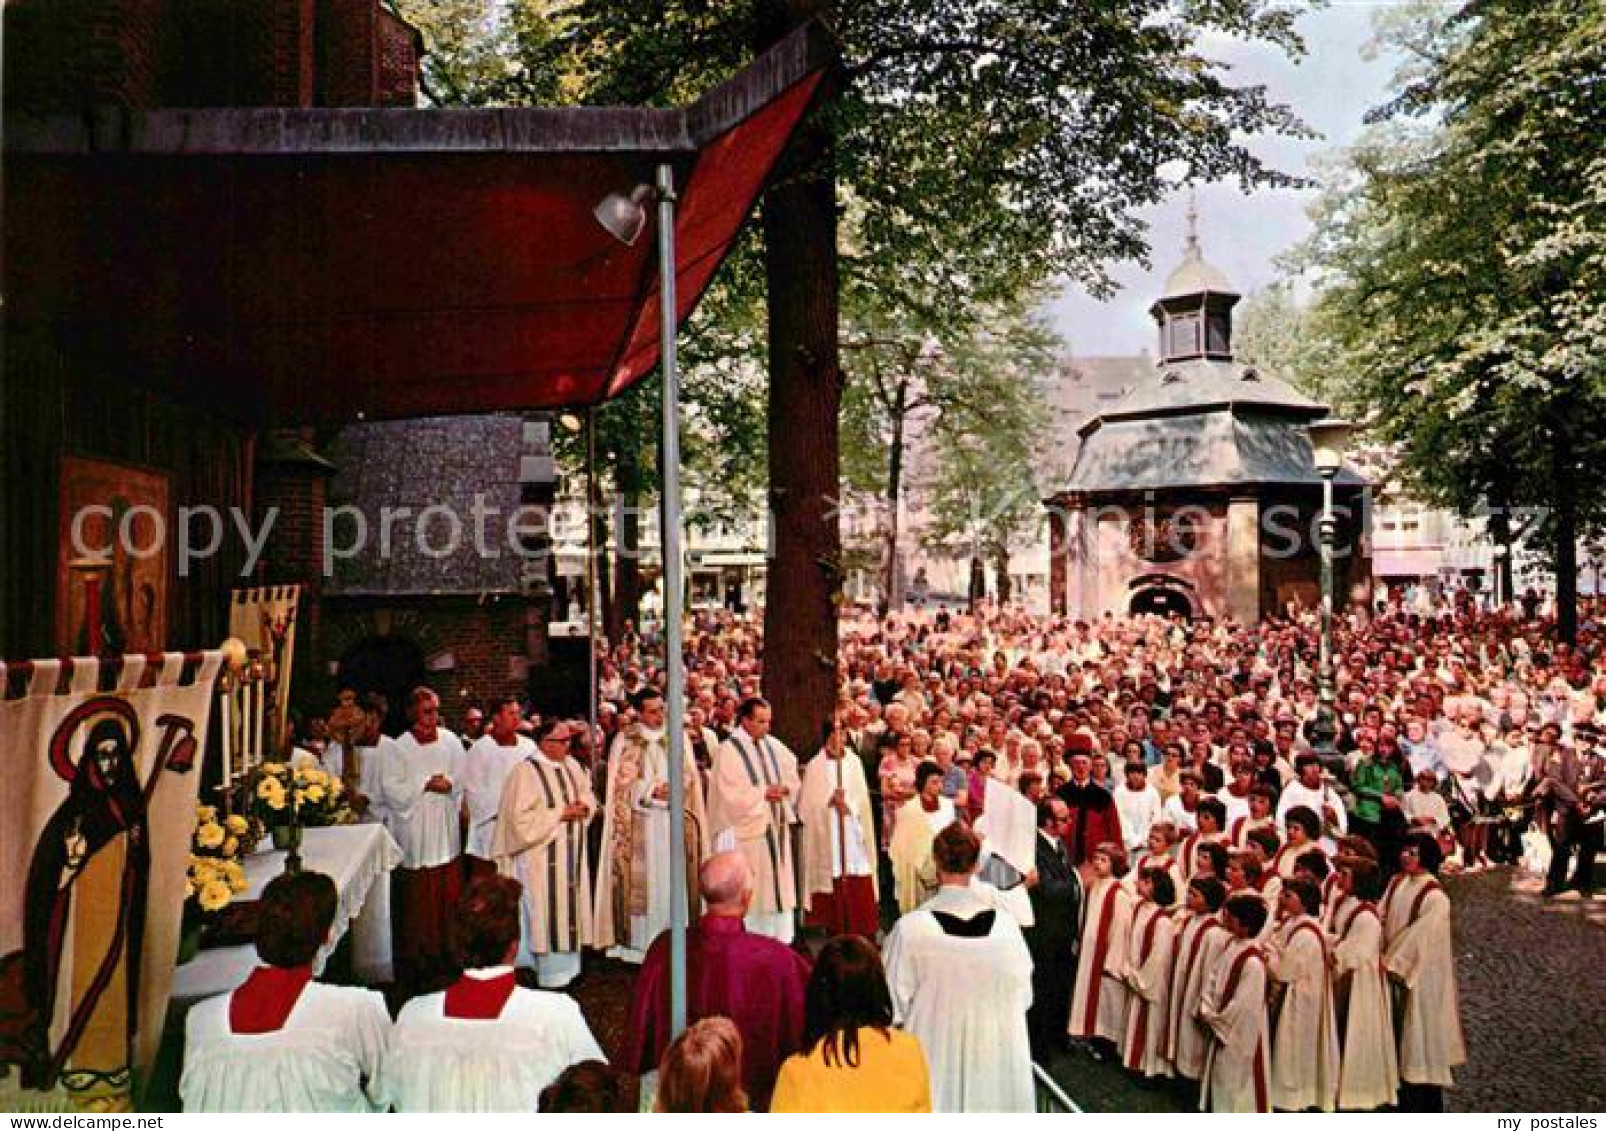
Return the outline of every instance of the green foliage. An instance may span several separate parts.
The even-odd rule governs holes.
[[[1401,444],[1416,484],[1435,500],[1469,511],[1483,501],[1549,506],[1567,486],[1579,486],[1580,520],[1593,518],[1606,430],[1606,313],[1599,298],[1606,290],[1606,101],[1599,94],[1606,69],[1606,15],[1598,5],[1488,0],[1452,15],[1414,8],[1385,30],[1411,51],[1398,97],[1332,176],[1315,211],[1318,231],[1293,264],[1314,269],[1325,286],[1308,320],[1319,349],[1347,359],[1356,398],[1370,409],[1378,434]]]

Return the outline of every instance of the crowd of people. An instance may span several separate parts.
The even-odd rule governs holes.
[[[1463,605],[1427,615],[1397,606],[1338,619],[1331,715],[1321,709],[1314,621],[1272,619],[1253,625],[1143,617],[1079,623],[1004,610],[848,616],[841,625],[840,698],[803,758],[770,732],[757,625],[725,614],[701,614],[688,631],[683,840],[673,843],[659,642],[627,633],[601,663],[597,734],[583,721],[535,717],[511,698],[464,717],[462,738],[442,727],[435,693],[415,690],[403,735],[381,734],[386,704],[370,696],[360,731],[312,752],[349,783],[364,819],[384,821],[404,853],[392,885],[397,983],[410,999],[392,1025],[360,991],[309,985],[307,940],[284,950],[265,911],[257,942],[265,965],[240,989],[191,1013],[185,1105],[204,1110],[230,1095],[230,1064],[307,1016],[333,1009],[353,1027],[342,1063],[352,1092],[231,1095],[232,1106],[361,1103],[400,1110],[483,1110],[638,1101],[615,1073],[637,1077],[662,1110],[1031,1110],[1033,1064],[1072,1051],[1169,1084],[1208,1111],[1435,1109],[1463,1060],[1449,898],[1436,875],[1523,862],[1544,872],[1546,896],[1591,895],[1606,802],[1606,761],[1596,742],[1606,718],[1606,653],[1589,608],[1577,645],[1558,644],[1542,619]],[[608,1067],[565,988],[582,972],[588,953],[640,964],[625,1044]],[[674,1037],[668,1004],[669,867],[683,852],[693,921],[688,940],[688,1030]],[[527,1040],[542,1044],[517,1073],[477,1069]],[[541,990],[516,984],[523,966]]]

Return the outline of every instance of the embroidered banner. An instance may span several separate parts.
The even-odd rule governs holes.
[[[245,643],[247,649],[261,656],[273,694],[269,707],[273,716],[268,730],[272,742],[267,754],[270,760],[279,755],[278,744],[282,743],[286,730],[291,674],[294,652],[295,626],[301,587],[296,584],[231,590],[230,607],[230,634]]]
[[[130,1107],[134,1069],[151,1065],[160,1042],[181,927],[186,875],[209,714],[221,653],[126,656],[117,660],[76,659],[0,665],[0,767],[7,785],[0,799],[0,1108],[118,1110]]]

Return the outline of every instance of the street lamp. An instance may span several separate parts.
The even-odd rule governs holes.
[[[1333,561],[1336,526],[1333,503],[1333,483],[1342,464],[1344,449],[1353,430],[1351,423],[1338,418],[1327,418],[1310,424],[1309,431],[1315,466],[1322,479],[1322,507],[1319,525],[1322,600],[1321,617],[1319,688],[1319,710],[1312,732],[1314,751],[1326,769],[1333,769],[1338,757],[1334,749],[1336,730],[1334,707],[1335,693],[1332,648],[1332,613],[1334,601]]]

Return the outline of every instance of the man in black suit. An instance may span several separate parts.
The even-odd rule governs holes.
[[[1066,851],[1063,835],[1070,822],[1070,811],[1064,800],[1050,796],[1039,803],[1035,871],[1027,880],[1035,924],[1024,932],[1033,961],[1033,1001],[1027,1016],[1032,1057],[1044,1064],[1055,1053],[1067,1048],[1069,1015],[1081,926],[1082,882]]]

